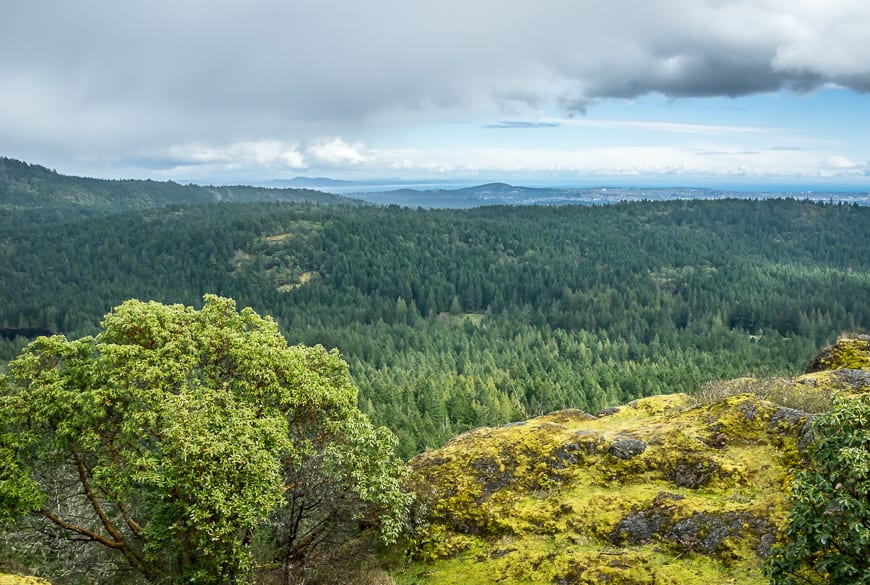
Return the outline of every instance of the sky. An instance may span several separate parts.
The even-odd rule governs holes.
[[[301,176],[359,180],[503,181],[518,184],[602,185],[616,184],[692,186],[769,185],[870,189],[870,1],[857,0],[261,0],[32,0],[4,3],[0,25],[0,154],[78,175],[216,183],[258,183]]]

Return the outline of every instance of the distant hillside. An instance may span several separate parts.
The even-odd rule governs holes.
[[[490,183],[482,185],[453,189],[414,189],[408,188],[375,192],[352,193],[348,196],[372,203],[410,207],[463,209],[495,205],[545,205],[549,206],[610,204],[632,201],[742,199],[770,199],[787,198],[825,202],[870,205],[870,193],[816,192],[747,192],[713,189],[682,187],[662,188],[609,187],[579,188],[532,187],[515,186],[503,183]]]
[[[265,184],[271,187],[286,187],[315,189],[324,188],[350,188],[354,186],[364,185],[362,182],[334,179],[323,177],[308,177],[300,176],[292,179],[280,179],[270,180]]]
[[[397,581],[416,585],[522,583],[535,584],[765,584],[760,567],[786,518],[785,494],[790,468],[800,465],[800,451],[811,441],[810,413],[784,406],[822,406],[833,392],[850,395],[870,391],[870,337],[846,337],[814,360],[807,374],[792,379],[735,381],[707,402],[679,394],[644,398],[591,415],[577,410],[567,410],[496,428],[482,428],[456,437],[439,450],[423,453],[410,461],[414,470],[410,483],[418,497],[418,530],[408,550],[418,561],[404,568]]]
[[[271,188],[240,186],[199,186],[147,180],[105,180],[61,175],[44,167],[8,158],[0,158],[0,226],[22,225],[70,221],[134,210],[140,210],[176,204],[205,204],[221,202],[314,202],[323,204],[360,203],[335,195],[307,189]]]

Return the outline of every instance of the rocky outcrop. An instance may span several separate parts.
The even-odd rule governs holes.
[[[858,369],[865,370],[870,369],[870,335],[844,335],[833,345],[816,355],[806,368],[806,373],[813,373],[821,371],[852,369]]]
[[[801,464],[801,449],[812,441],[812,415],[798,406],[824,404],[833,392],[863,392],[870,384],[867,338],[844,338],[817,358],[812,372],[790,380],[736,380],[711,401],[699,404],[696,398],[680,394],[644,398],[593,416],[574,410],[556,412],[518,424],[479,429],[455,438],[441,449],[421,454],[411,461],[413,472],[408,483],[418,496],[416,510],[417,531],[408,549],[417,561],[407,568],[419,585],[449,583],[699,583],[767,583],[759,568],[786,517],[785,498],[789,469]],[[785,406],[762,397],[789,397]]]

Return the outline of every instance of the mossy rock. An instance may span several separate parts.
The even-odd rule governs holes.
[[[668,545],[680,552],[695,552],[727,559],[735,540],[741,541],[748,539],[758,543],[758,554],[763,557],[767,552],[767,546],[775,535],[775,527],[764,517],[743,511],[733,511],[721,506],[713,506],[706,510],[704,500],[689,501],[685,496],[662,491],[653,500],[650,506],[628,515],[621,520],[610,534],[609,541],[615,545],[643,545],[653,541]]]
[[[870,335],[842,336],[835,345],[819,354],[801,377],[766,379],[745,378],[707,385],[694,397],[678,394],[651,397],[604,409],[595,416],[572,409],[496,428],[482,428],[457,437],[442,448],[414,457],[408,485],[417,495],[415,514],[418,529],[406,552],[415,560],[395,576],[399,584],[436,585],[459,582],[473,584],[519,583],[538,584],[652,584],[767,583],[759,568],[787,517],[785,498],[793,468],[802,464],[801,452],[813,439],[812,415],[827,409],[834,394],[855,394],[870,391]]]
[[[825,411],[829,408],[834,394],[854,395],[870,391],[870,360],[861,368],[820,369],[792,378],[741,378],[728,381],[712,382],[700,388],[696,398],[699,403],[710,403],[722,401],[732,396],[743,394],[751,394],[783,406],[813,414]],[[830,349],[823,352],[819,356],[832,356],[845,353],[851,343],[837,343],[838,351]],[[815,364],[828,359],[816,356]],[[851,362],[863,363],[860,355]],[[839,360],[835,357],[830,357],[831,362]]]
[[[811,373],[829,370],[851,369],[855,370],[870,369],[870,335],[844,335],[839,338],[835,344],[827,348],[815,356],[807,366],[806,373]]]
[[[7,574],[0,574],[0,585],[51,585],[49,581],[41,578],[30,576],[22,576]]]
[[[413,471],[408,485],[418,494],[416,515],[422,524],[408,550],[418,561],[397,577],[399,582],[426,584],[453,583],[712,583],[734,579],[742,583],[764,583],[759,564],[785,515],[783,496],[790,465],[799,460],[797,443],[810,416],[798,410],[786,409],[752,394],[737,395],[716,403],[694,406],[693,398],[680,394],[644,398],[595,418],[579,411],[562,411],[517,424],[479,429],[455,438],[442,449],[421,454],[411,461]]]

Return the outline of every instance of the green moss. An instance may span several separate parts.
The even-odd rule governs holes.
[[[855,392],[855,383],[838,370],[807,374],[794,378],[773,378],[767,379],[745,378],[722,382],[709,383],[701,387],[695,397],[698,404],[709,404],[721,401],[733,396],[744,394],[751,394],[778,405],[810,413],[822,412],[829,408],[833,392]]]
[[[678,394],[662,395],[643,398],[631,402],[626,405],[626,408],[621,410],[623,413],[632,409],[642,412],[646,416],[666,414],[681,411],[693,404],[692,398],[686,394]]]
[[[51,585],[48,581],[37,577],[12,575],[8,574],[0,574],[0,585]]]
[[[706,583],[730,582],[763,583],[758,562],[786,517],[783,497],[789,481],[789,468],[799,464],[798,440],[811,412],[824,409],[834,392],[862,393],[870,384],[870,374],[855,367],[870,367],[866,338],[845,338],[816,361],[851,369],[823,369],[792,379],[759,380],[746,378],[707,388],[699,399],[680,394],[639,399],[596,418],[576,410],[560,411],[522,423],[473,431],[456,438],[439,451],[426,453],[412,460],[413,473],[410,484],[418,494],[419,514],[426,520],[418,534],[418,560],[397,577],[400,583]]]
[[[747,378],[706,386],[696,398],[681,394],[643,398],[594,417],[577,410],[566,410],[504,427],[478,429],[454,439],[443,448],[414,458],[409,486],[418,494],[418,517],[424,520],[417,536],[415,559],[396,578],[399,583],[437,585],[449,583],[646,584],[766,583],[759,570],[761,558],[787,517],[784,499],[790,479],[789,469],[802,463],[798,445],[811,412],[824,410],[835,393],[859,393],[870,387],[868,337],[843,338],[815,361],[825,366],[793,379],[760,380]]]
[[[839,338],[836,343],[818,354],[810,363],[807,369],[807,373],[827,370],[846,369],[870,369],[870,336],[864,335],[844,335]]]
[[[457,583],[486,585],[510,583],[521,584],[657,584],[677,584],[695,583],[709,585],[715,583],[737,583],[751,585],[766,583],[756,563],[743,564],[733,561],[722,561],[691,552],[675,552],[656,546],[621,547],[584,544],[575,540],[549,540],[538,538],[534,539],[500,541],[493,546],[490,554],[468,553],[456,557],[427,564],[416,564],[395,575],[398,584],[425,583],[435,585],[453,585]],[[739,541],[730,544],[740,549]]]
[[[784,419],[778,406],[751,394],[734,396],[720,402],[698,406],[686,395],[657,396],[636,401],[608,416],[592,417],[579,411],[561,411],[520,424],[480,429],[454,439],[439,451],[428,452],[412,460],[411,484],[417,493],[420,512],[427,520],[411,552],[417,559],[398,582],[433,583],[601,583],[708,583],[738,579],[742,582],[763,582],[757,571],[761,538],[770,539],[782,517],[782,488],[788,478],[784,461],[795,452],[801,419]]]

